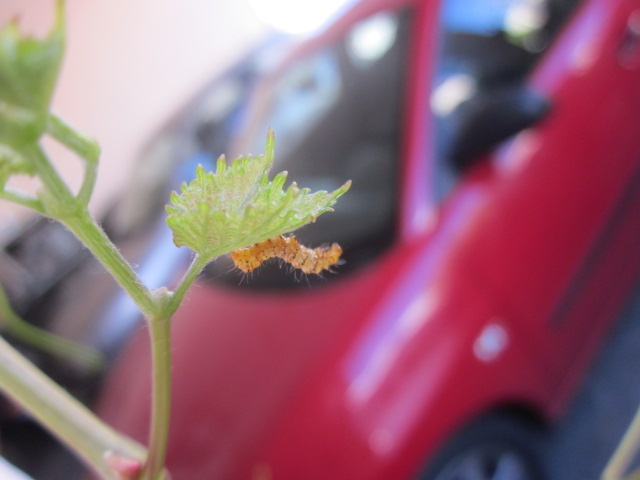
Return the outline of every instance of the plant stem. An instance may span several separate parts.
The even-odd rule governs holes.
[[[60,219],[79,239],[93,254],[113,276],[122,288],[129,294],[136,305],[147,318],[156,318],[159,314],[161,307],[150,291],[139,279],[137,275],[130,265],[123,257],[106,235],[102,229],[91,216],[85,208],[73,215]]]
[[[602,475],[602,480],[621,480],[624,476],[626,471],[634,457],[640,445],[640,407],[634,417],[623,438],[610,459]]]
[[[24,193],[17,191],[13,191],[8,188],[1,192],[0,193],[0,198],[32,209],[38,213],[44,215],[45,212],[41,202],[37,199],[24,194]]]
[[[151,318],[148,322],[150,330],[152,353],[153,379],[152,411],[148,458],[141,476],[141,480],[157,480],[165,478],[163,473],[166,455],[170,420],[171,388],[171,316],[160,318]]]
[[[103,455],[108,451],[115,451],[126,457],[141,460],[145,459],[145,449],[137,443],[119,434],[98,419],[84,406],[23,357],[5,341],[0,337],[0,388],[10,397],[22,405],[25,409],[82,458],[95,470],[108,480],[117,478],[110,468],[104,463]]]
[[[74,197],[45,154],[39,147],[33,147],[25,151],[34,164],[41,180],[49,193],[47,214],[65,224],[94,255],[113,276],[120,285],[131,297],[142,313],[147,317],[156,317],[159,313],[159,306],[152,294],[140,281],[135,272],[106,235],[102,229],[88,212],[87,205]],[[51,121],[51,125],[56,125],[61,129],[62,122]]]
[[[181,303],[187,290],[195,280],[199,274],[211,260],[196,254],[191,263],[187,271],[178,284],[169,301],[167,314],[173,315]]]
[[[74,198],[66,184],[58,173],[53,165],[49,160],[47,156],[39,146],[31,146],[24,149],[24,154],[34,165],[37,173],[44,186],[50,193],[50,197],[66,207],[71,208],[74,204]]]
[[[74,197],[48,161],[42,150],[34,150],[29,153],[36,162],[38,171],[44,185],[57,201],[48,213],[63,223],[94,255],[128,294],[142,313],[147,318],[151,336],[153,364],[153,380],[152,413],[149,449],[149,454],[144,467],[141,478],[151,480],[159,480],[165,477],[164,465],[168,440],[171,378],[170,325],[171,314],[177,309],[178,303],[172,301],[176,296],[151,292],[140,280],[130,264],[126,261],[95,220],[89,213],[82,197],[92,189],[93,179],[92,161],[88,162],[85,182],[78,198]],[[69,138],[65,132],[69,128],[52,117],[49,124],[52,131],[62,138]],[[189,285],[199,273],[192,268],[186,281],[181,282],[181,299]],[[75,145],[76,150],[82,150],[85,146],[81,140],[79,145]]]
[[[47,124],[47,133],[74,152],[85,161],[85,172],[82,185],[78,194],[78,199],[82,204],[86,205],[91,197],[96,180],[98,162],[100,153],[100,149],[97,143],[92,139],[80,133],[67,124],[57,116],[53,114],[49,114]]]
[[[30,324],[17,315],[11,306],[4,290],[0,284],[0,328],[5,330],[15,338],[33,347],[79,364],[84,368],[96,371],[104,366],[105,359],[100,352],[76,343]]]
[[[148,458],[140,478],[142,480],[158,480],[166,478],[164,469],[170,424],[171,386],[171,318],[181,303],[187,290],[207,263],[207,259],[196,255],[187,271],[179,283],[175,291],[163,297],[158,297],[163,313],[158,317],[147,317],[147,322],[149,327],[152,352],[152,372],[153,377],[152,410]]]

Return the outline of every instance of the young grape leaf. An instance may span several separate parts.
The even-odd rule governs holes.
[[[37,142],[46,129],[50,104],[64,52],[64,25],[63,2],[59,0],[56,12],[56,25],[45,39],[38,39],[28,36],[22,36],[16,20],[0,29],[0,142],[15,148]]]
[[[238,157],[228,169],[223,156],[218,159],[216,173],[206,171],[199,165],[194,180],[188,184],[183,183],[180,194],[173,192],[171,196],[171,204],[165,208],[168,214],[167,223],[173,231],[174,243],[178,246],[187,246],[199,255],[211,260],[218,256],[294,230],[313,221],[324,212],[330,211],[338,198],[350,188],[350,180],[333,192],[319,191],[312,194],[309,189],[301,189],[294,183],[283,191],[287,172],[279,173],[271,182],[267,176],[273,163],[274,151],[274,136],[271,130],[268,135],[264,155]]]

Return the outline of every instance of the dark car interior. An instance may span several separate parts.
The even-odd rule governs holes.
[[[444,197],[461,173],[478,161],[495,146],[517,133],[538,123],[552,108],[551,102],[540,93],[532,90],[526,83],[527,75],[558,34],[579,4],[581,0],[549,0],[545,2],[533,2],[521,1],[505,2],[504,17],[497,23],[495,18],[488,18],[485,24],[481,18],[475,24],[455,17],[468,15],[468,10],[454,7],[458,0],[445,1],[440,49],[440,61],[434,85],[434,95],[454,79],[467,78],[468,91],[460,97],[455,105],[443,111],[434,108],[440,169],[436,189],[440,198]],[[529,17],[527,28],[509,25],[513,10],[530,4],[530,10],[523,11],[524,21]]]

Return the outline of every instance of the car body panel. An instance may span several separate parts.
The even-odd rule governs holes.
[[[566,380],[558,367],[574,360],[582,368],[594,349],[590,338],[599,338],[634,284],[640,259],[625,244],[638,242],[637,214],[640,202],[637,191],[640,128],[633,120],[640,105],[640,70],[624,68],[618,60],[619,39],[623,38],[629,17],[640,5],[636,2],[618,2],[617,8],[612,8],[611,2],[588,2],[564,36],[534,72],[531,83],[551,97],[553,112],[542,124],[518,137],[500,153],[482,224],[484,235],[474,236],[470,262],[495,289],[495,297],[503,299],[512,316],[525,324],[527,334],[538,336],[536,348],[551,375],[558,373],[557,384]],[[574,63],[565,61],[567,57],[576,59]],[[526,271],[526,282],[520,281]]]

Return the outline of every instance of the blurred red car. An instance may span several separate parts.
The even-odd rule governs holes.
[[[175,480],[250,479],[255,480],[542,479],[534,451],[537,431],[562,413],[615,317],[633,290],[640,268],[640,0],[452,1],[420,0],[362,0],[316,35],[303,41],[278,38],[203,91],[150,146],[140,166],[148,181],[111,218],[113,230],[140,229],[158,215],[141,207],[187,166],[208,162],[221,153],[261,152],[268,125],[276,131],[276,171],[285,170],[302,186],[331,189],[351,178],[354,185],[332,212],[296,234],[310,246],[336,241],[343,245],[345,264],[321,277],[301,277],[274,263],[246,276],[231,272],[227,258],[211,265],[174,320],[174,391],[168,465]],[[150,384],[147,333],[141,330],[124,349],[102,392],[100,412],[114,425],[144,442],[147,434]],[[174,265],[158,254],[151,263]]]

